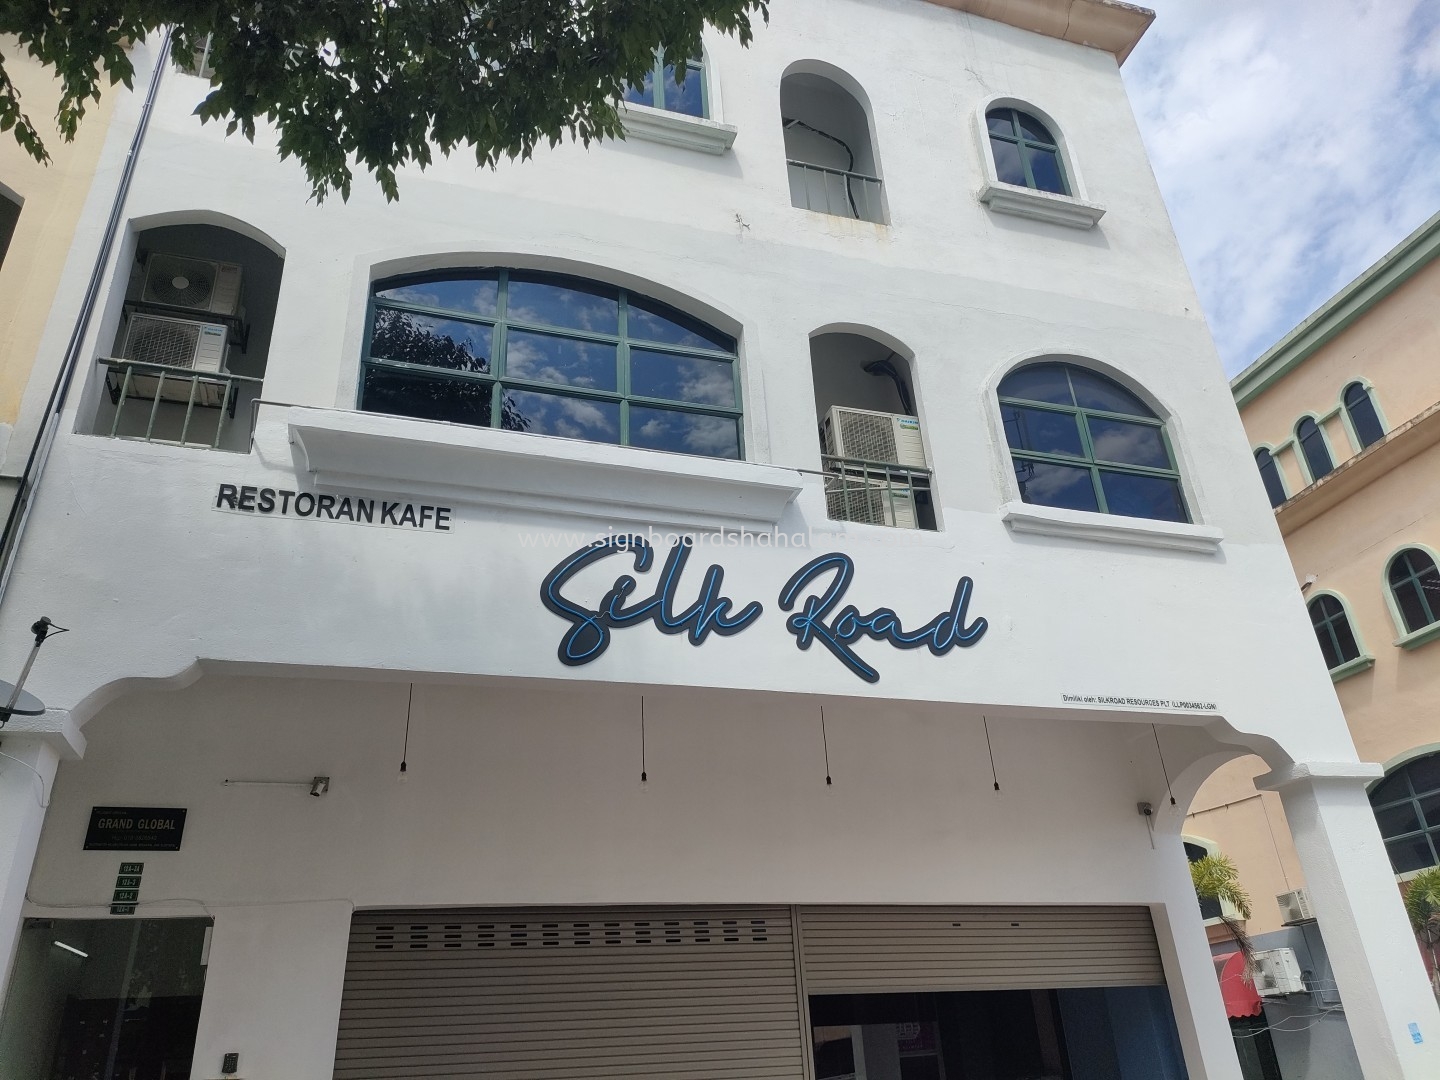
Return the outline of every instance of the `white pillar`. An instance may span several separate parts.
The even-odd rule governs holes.
[[[334,1072],[337,1034],[352,909],[350,902],[341,900],[215,908],[215,919],[191,1076],[199,1080],[218,1079],[224,1054],[239,1053],[239,1075],[249,1080],[330,1080]]]
[[[25,897],[60,756],[59,751],[45,739],[26,736],[0,737],[0,752],[9,756],[0,758],[0,1007],[8,988],[22,921]]]
[[[1165,902],[1150,906],[1177,1028],[1188,1074],[1194,1080],[1241,1080],[1241,1071],[1190,872],[1179,835],[1156,830],[1156,858],[1164,862]]]
[[[1355,763],[1304,763],[1257,777],[1257,786],[1280,794],[1364,1076],[1369,1080],[1433,1080],[1440,1075],[1440,1016],[1364,786],[1382,774],[1378,766]]]

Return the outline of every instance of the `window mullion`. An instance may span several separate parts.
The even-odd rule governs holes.
[[[619,338],[616,355],[617,371],[617,389],[620,396],[620,446],[630,446],[629,427],[629,417],[631,388],[630,381],[630,357],[628,341],[628,290],[621,289],[619,293],[617,324]],[[663,64],[663,51],[660,58]]]
[[[665,65],[663,48],[656,50],[652,77],[653,81],[653,95],[652,99],[655,107],[661,109],[665,109],[664,98],[664,71]]]

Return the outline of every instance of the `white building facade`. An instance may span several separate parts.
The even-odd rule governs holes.
[[[1239,1077],[1179,833],[1190,795],[1226,759],[1259,752],[1273,767],[1367,1077],[1440,1076],[1440,1021],[1395,894],[1356,758],[1126,100],[1117,68],[1149,14],[1109,3],[972,6],[907,0],[792,0],[747,49],[715,36],[682,85],[664,65],[629,110],[625,142],[557,148],[487,172],[456,158],[402,178],[398,205],[359,182],[350,203],[312,204],[295,164],[192,121],[203,81],[165,69],[107,249],[112,184],[98,183],[36,369],[54,374],[77,325],[79,358],[3,598],[0,675],[19,670],[41,614],[70,630],[46,644],[26,684],[49,708],[0,732],[0,953],[10,974],[0,1047],[5,1076],[382,1077]],[[122,101],[103,164],[119,179],[144,102]],[[44,422],[43,378],[10,445],[18,455]],[[79,302],[97,255],[104,258],[93,312]]]

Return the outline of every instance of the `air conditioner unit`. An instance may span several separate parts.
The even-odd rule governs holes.
[[[237,264],[153,252],[148,259],[141,299],[143,303],[152,303],[204,313],[233,316],[240,312],[242,268]]]
[[[1291,925],[1315,919],[1307,892],[1304,888],[1300,888],[1277,896],[1276,900],[1279,907],[1284,925]]]
[[[832,520],[914,529],[919,527],[914,491],[906,485],[843,474],[825,476],[825,491],[828,517]]]
[[[131,314],[121,354],[123,359],[199,372],[224,373],[227,358],[228,330],[225,325],[136,312]]]
[[[1255,974],[1254,986],[1257,994],[1264,997],[1306,992],[1296,954],[1292,948],[1279,948],[1254,952]]]
[[[919,421],[917,417],[836,406],[828,411],[822,429],[825,455],[919,469],[928,468]]]

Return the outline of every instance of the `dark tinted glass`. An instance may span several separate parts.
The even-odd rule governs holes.
[[[1407,797],[1411,794],[1408,781],[1408,776],[1403,768],[1385,778],[1371,790],[1369,797],[1372,804],[1378,806],[1403,798]]]
[[[472,276],[466,279],[408,283],[376,291],[377,298],[470,314],[494,316],[497,310],[498,286],[497,276],[493,274]]]
[[[1171,468],[1170,458],[1160,427],[1089,416],[1087,420],[1095,460],[1165,469]]]
[[[1184,842],[1183,846],[1186,854],[1187,860],[1192,863],[1197,862],[1206,857],[1208,853],[1206,849],[1200,845],[1188,842]]]
[[[367,411],[480,426],[490,426],[492,385],[480,381],[418,375],[379,370],[373,367],[366,367],[362,392],[362,409]]]
[[[1316,627],[1317,640],[1322,652],[1322,656],[1328,669],[1333,670],[1343,662],[1339,656],[1336,646],[1327,626],[1322,624]]]
[[[1183,522],[1188,520],[1178,482],[1171,479],[1102,470],[1100,474],[1109,513],[1158,520]]]
[[[1377,811],[1375,815],[1382,837],[1390,838],[1422,830],[1416,805],[1413,801],[1408,801],[1397,806]]]
[[[630,444],[638,447],[711,457],[739,459],[740,453],[738,421],[732,418],[710,416],[636,405],[631,405],[629,416]]]
[[[1400,609],[1408,630],[1416,631],[1435,621],[1440,611],[1440,574],[1431,558],[1420,549],[1408,549],[1393,559],[1389,572],[1389,577],[1396,602]]]
[[[506,376],[511,377],[579,386],[592,389],[614,391],[617,387],[617,346],[608,344],[580,341],[574,339],[511,329],[506,342]]]
[[[678,65],[679,74],[684,77],[683,84],[677,80],[677,65],[666,65],[664,69],[664,106],[666,110],[692,116],[700,117],[704,115],[704,107],[701,72],[695,68],[689,68],[685,65]]]
[[[735,349],[735,339],[681,313],[654,302],[632,297],[629,301],[627,316],[627,337],[632,340],[639,340],[699,349],[713,349],[733,353]]]
[[[1006,376],[998,386],[999,397],[1067,405],[1074,405],[1074,399],[1065,367],[1059,364],[1043,363],[1021,368]]]
[[[595,401],[582,398],[507,389],[504,394],[505,425],[507,429],[605,443],[618,443],[620,439],[620,405],[616,402]]]
[[[370,356],[393,361],[480,373],[489,372],[493,330],[489,325],[450,320],[377,307],[370,349]]]
[[[1425,827],[1432,829],[1440,829],[1440,794],[1434,794],[1424,798],[1419,801]]]
[[[1368,447],[1384,437],[1384,432],[1370,394],[1361,383],[1353,383],[1345,390],[1344,401],[1353,428],[1363,448]]]
[[[1081,510],[1096,511],[1100,508],[1090,469],[1037,461],[1014,460],[1014,466],[1022,499],[1027,503]]]
[[[1339,655],[1339,659],[1342,663],[1357,659],[1359,655],[1359,649],[1348,618],[1342,612],[1330,625]]]
[[[654,82],[654,74],[653,70],[647,73],[642,83],[638,86],[633,85],[627,88],[624,94],[624,100],[631,103],[640,104],[653,107],[655,103]]]
[[[1431,755],[1411,762],[1405,767],[1416,795],[1440,791],[1440,755]]]
[[[1287,499],[1282,479],[1273,456],[1267,451],[1262,449],[1255,452],[1255,458],[1266,492],[1272,506],[1279,508]]]
[[[1055,141],[1048,128],[1031,115],[1016,111],[1015,116],[1022,134],[1027,140],[1053,144]]]
[[[732,407],[736,404],[733,364],[728,361],[681,356],[642,349],[632,349],[630,357],[631,392],[636,395],[697,404]]]
[[[988,113],[986,119],[988,130],[993,133],[1015,137],[1014,114],[1013,110],[1003,109],[1001,110],[993,110]]]
[[[618,334],[618,296],[616,290],[604,286],[578,282],[559,282],[553,279],[537,279],[511,274],[506,317],[510,320],[612,335]]]
[[[1397,874],[1426,868],[1436,863],[1429,840],[1424,834],[1401,840],[1390,841],[1386,845],[1394,869]]]
[[[992,137],[991,144],[997,178],[1001,182],[1019,186],[1026,186],[1026,179],[1018,144]]]
[[[1003,423],[1008,443],[1012,448],[1037,452],[1083,457],[1083,449],[1076,414],[1012,405],[1001,405]]]
[[[1154,418],[1156,414],[1136,396],[1112,380],[1092,371],[1072,366],[1069,370],[1077,404],[1083,408],[1119,413],[1127,415]]]
[[[1311,418],[1306,418],[1297,425],[1297,434],[1313,480],[1318,480],[1334,469],[1333,462],[1318,425]]]
[[[1035,189],[1060,194],[1068,194],[1059,163],[1057,151],[1026,146],[1025,151]]]

